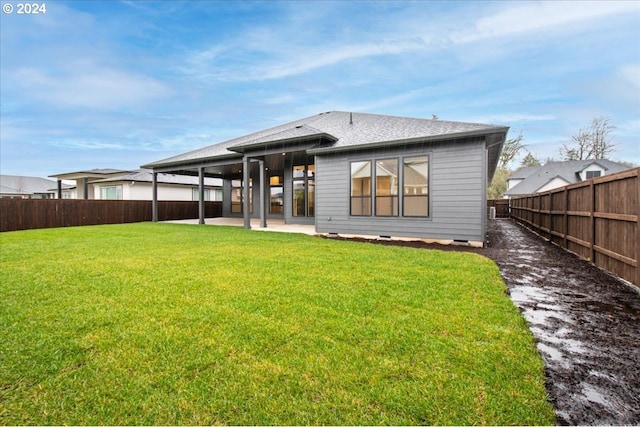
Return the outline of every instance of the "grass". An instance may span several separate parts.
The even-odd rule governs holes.
[[[524,320],[505,293],[505,286],[494,263],[476,254],[420,250],[329,240],[294,234],[249,231],[238,228],[146,223],[12,232],[0,234],[0,424],[148,425],[261,424],[405,425],[416,424],[552,424],[556,421],[544,389],[543,365]]]

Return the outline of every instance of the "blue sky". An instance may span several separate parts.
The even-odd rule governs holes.
[[[17,15],[18,1],[0,0],[15,7],[11,14],[0,13],[0,92],[1,96],[0,173],[37,176],[97,168],[135,169],[140,165],[324,111],[339,110],[417,117],[509,125],[511,138],[522,132],[529,151],[539,158],[559,157],[558,148],[598,115],[608,117],[616,128],[612,136],[619,149],[611,159],[640,163],[640,1],[539,2],[427,1],[408,2],[320,1],[225,2],[221,1],[84,1],[35,0],[46,7],[45,15]]]

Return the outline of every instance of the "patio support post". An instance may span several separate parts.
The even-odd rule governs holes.
[[[59,179],[57,181],[57,197],[58,199],[62,199],[62,181],[63,180]]]
[[[266,184],[265,186],[266,175],[264,165],[264,160],[259,160],[260,176],[260,198],[259,202],[260,210],[260,228],[267,228],[266,213],[266,204],[267,200],[265,190]]]
[[[83,198],[84,200],[88,200],[89,199],[88,190],[88,177],[84,177],[83,180]]]
[[[250,218],[250,211],[249,213],[250,205],[250,190],[251,192],[250,183],[250,161],[249,157],[245,156],[243,158],[243,207],[244,229],[251,229]]]
[[[158,222],[158,202],[157,179],[157,172],[154,171],[152,174],[152,221],[154,222]]]
[[[199,178],[199,224],[205,224],[205,214],[204,191],[204,167],[198,168]]]

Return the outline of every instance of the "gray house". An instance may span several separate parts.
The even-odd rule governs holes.
[[[56,184],[54,181],[38,177],[6,175],[0,175],[0,197],[30,199],[54,199],[56,194],[55,189]]]
[[[588,160],[562,161],[560,162],[549,162],[542,166],[530,167],[522,168],[512,174],[507,180],[507,191],[503,194],[504,198],[508,198],[544,192],[589,179],[620,172],[629,169],[629,167],[606,159]]]
[[[223,216],[244,218],[245,227],[250,228],[250,218],[260,218],[263,228],[272,217],[293,224],[313,224],[318,233],[332,233],[414,238],[432,241],[460,241],[480,245],[485,241],[486,213],[486,189],[494,174],[508,127],[438,120],[331,111],[295,121],[141,166],[153,170],[154,180],[158,173],[170,173],[199,175],[201,184],[206,176],[223,179]],[[199,222],[204,222],[203,212]]]

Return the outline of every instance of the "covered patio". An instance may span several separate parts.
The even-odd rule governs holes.
[[[179,160],[163,166],[153,168],[152,193],[153,207],[153,220],[157,221],[156,209],[157,201],[157,175],[162,172],[194,176],[198,176],[200,211],[199,225],[207,223],[204,216],[204,178],[220,178],[223,183],[223,217],[230,220],[231,225],[238,225],[237,220],[242,220],[241,225],[249,229],[254,227],[266,228],[268,219],[270,228],[279,224],[296,225],[306,225],[315,229],[315,173],[314,156],[306,154],[308,149],[325,144],[326,138],[322,135],[312,135],[259,143],[257,148],[252,145],[243,145],[233,148],[234,154],[210,158],[183,161]]]

